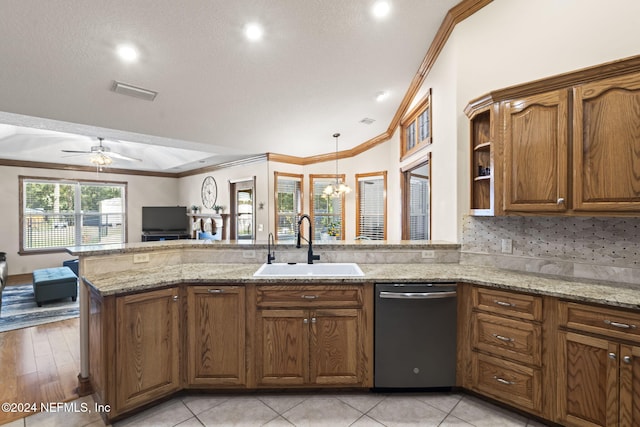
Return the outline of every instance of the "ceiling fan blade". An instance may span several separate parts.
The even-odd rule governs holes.
[[[140,159],[123,155],[122,154],[111,151],[112,152],[105,153],[105,155],[115,158],[125,160],[133,161],[142,162],[142,159]]]
[[[61,156],[63,158],[70,158],[84,156],[89,153],[83,152],[75,152],[70,154]]]
[[[69,153],[77,153],[86,154],[90,154],[93,152],[89,151],[71,150],[64,150],[63,148],[62,152]]]

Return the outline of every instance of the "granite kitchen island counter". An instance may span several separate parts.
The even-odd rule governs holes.
[[[358,264],[366,275],[359,277],[254,277],[253,273],[259,268],[260,264],[217,264],[188,263],[184,264],[136,270],[129,272],[91,275],[83,277],[86,283],[104,296],[124,294],[154,289],[182,283],[193,284],[213,283],[218,284],[317,284],[399,282],[443,282],[448,281],[461,282],[566,299],[576,301],[609,305],[623,308],[640,309],[640,286],[625,284],[580,280],[571,280],[545,275],[524,273],[493,268],[448,263],[438,264]]]

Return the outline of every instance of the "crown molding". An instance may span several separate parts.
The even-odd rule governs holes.
[[[4,159],[0,159],[0,166],[20,167],[71,171],[88,172],[96,173],[96,167],[43,162],[25,161]],[[102,173],[115,174],[131,175],[144,176],[161,177],[178,178],[178,173],[170,173],[150,171],[144,171],[106,167],[102,169]]]

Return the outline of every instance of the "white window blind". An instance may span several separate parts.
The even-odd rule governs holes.
[[[121,243],[125,242],[126,218],[125,184],[85,182],[73,182],[56,180],[21,178],[22,183],[21,188],[22,196],[21,251],[51,250],[70,246]]]
[[[429,182],[428,178],[412,176],[410,180],[410,219],[410,240],[428,240],[430,235],[429,224]]]
[[[302,210],[302,177],[278,176],[276,182],[276,193],[277,201],[276,208],[277,240],[296,240],[297,222]]]
[[[339,240],[343,239],[344,230],[342,222],[342,214],[344,197],[333,198],[324,196],[323,191],[329,184],[335,184],[335,178],[323,178],[311,177],[313,201],[312,206],[312,215],[314,222],[314,239],[318,240],[322,238],[323,234],[334,237]]]
[[[373,240],[383,240],[386,238],[385,233],[385,181],[384,176],[369,176],[358,178],[358,204],[359,208],[358,215],[358,238],[365,238]]]

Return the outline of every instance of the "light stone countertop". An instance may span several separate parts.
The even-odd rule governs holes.
[[[510,290],[557,297],[577,301],[603,304],[619,307],[640,310],[640,286],[581,280],[570,280],[551,276],[452,263],[432,264],[358,264],[366,276],[356,277],[312,277],[297,277],[277,278],[253,277],[253,273],[259,268],[261,264],[215,264],[185,264],[139,270],[125,273],[114,273],[82,278],[104,296],[122,294],[147,290],[183,283],[196,284],[244,284],[248,283],[263,284],[315,284],[397,282],[464,282]]]

